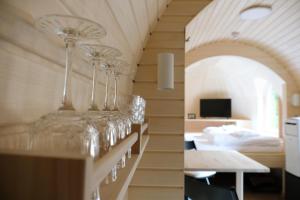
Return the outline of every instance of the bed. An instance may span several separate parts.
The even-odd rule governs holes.
[[[264,136],[264,134],[254,131],[250,129],[241,128],[235,125],[222,125],[224,126],[212,127],[206,127],[200,132],[185,133],[185,140],[193,140],[195,144],[197,150],[236,150],[243,154],[260,163],[270,168],[282,169],[282,195],[285,191],[284,185],[285,179],[285,162],[284,143],[282,138],[268,136]]]
[[[197,150],[222,150],[231,149],[236,150],[253,159],[271,168],[279,168],[284,169],[285,163],[284,143],[282,139],[277,137],[265,136],[261,133],[254,131],[250,129],[241,128],[237,126],[233,125],[225,125],[217,127],[208,127],[197,133],[185,133],[185,140],[194,140]]]
[[[284,144],[282,139],[277,137],[263,136],[267,134],[262,133],[249,129],[241,128],[235,125],[222,125],[224,126],[212,127],[207,127],[202,130],[202,132],[194,133],[185,133],[185,140],[194,140],[197,150],[211,150],[215,149],[219,150],[228,149],[232,149],[236,150],[253,159],[271,168],[280,168],[284,170],[285,166],[285,161]]]

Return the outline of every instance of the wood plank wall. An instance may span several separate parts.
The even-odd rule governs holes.
[[[163,200],[182,200],[184,188],[183,160],[184,106],[184,71],[185,26],[190,20],[210,2],[206,0],[173,0],[169,5],[163,15],[159,20],[147,43],[138,66],[133,90],[135,94],[141,95],[145,97],[147,101],[147,106],[146,115],[150,123],[149,132],[150,136],[150,140],[129,189],[128,196],[128,200],[152,200],[156,199]],[[156,82],[157,66],[157,54],[161,52],[171,52],[175,54],[175,89],[172,91],[158,91]]]
[[[100,41],[103,44],[115,47],[121,50],[123,54],[122,59],[126,60],[131,66],[128,70],[131,76],[121,78],[120,88],[121,98],[125,100],[132,94],[132,79],[136,70],[136,64],[140,57],[143,47],[149,36],[149,32],[152,28],[170,0],[97,0],[91,1],[71,0],[2,0],[0,2],[0,96],[0,126],[30,122],[49,112],[56,110],[61,105],[64,73],[65,53],[63,44],[56,37],[49,37],[37,30],[34,25],[34,20],[47,14],[57,14],[70,15],[87,18],[101,24],[107,30],[107,36]],[[90,102],[91,81],[92,71],[86,63],[77,52],[74,61],[73,91],[72,91],[74,107],[79,111],[86,111]],[[97,101],[99,108],[103,106],[105,77],[99,71],[99,79]]]

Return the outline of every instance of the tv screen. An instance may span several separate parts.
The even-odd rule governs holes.
[[[230,118],[231,116],[231,99],[200,99],[200,117],[217,117]]]

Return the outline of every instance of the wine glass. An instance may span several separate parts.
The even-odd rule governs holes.
[[[112,120],[108,115],[104,115],[99,109],[96,103],[97,83],[97,69],[101,69],[105,64],[107,59],[111,59],[116,57],[121,56],[121,52],[115,48],[103,45],[98,44],[86,43],[82,43],[79,45],[82,54],[89,62],[93,70],[92,90],[91,95],[91,102],[89,110],[83,115],[86,117],[94,121],[99,131],[103,141],[101,147],[106,153],[112,145],[113,147],[116,143],[116,128],[115,124]]]
[[[112,147],[116,145],[119,140],[126,138],[123,135],[123,122],[121,121],[112,114],[108,106],[109,87],[109,82],[111,71],[110,67],[108,65],[108,60],[116,59],[114,58],[122,55],[119,50],[106,46],[98,44],[80,44],[81,51],[85,57],[87,57],[93,68],[93,83],[91,99],[91,105],[89,111],[84,115],[91,119],[97,124],[98,130],[100,130],[102,136],[104,152],[109,151]],[[97,66],[105,72],[106,76],[106,87],[104,107],[102,111],[99,111],[98,107],[95,101],[96,88],[97,78],[96,76]],[[113,183],[117,178],[117,165],[112,168],[111,174]],[[108,182],[108,180],[105,181]]]
[[[30,131],[31,135],[30,144],[31,148],[42,150],[60,151],[76,153],[77,152],[89,155],[96,157],[99,152],[99,133],[93,121],[84,117],[74,109],[72,102],[71,88],[72,70],[72,61],[73,51],[78,41],[100,39],[106,35],[106,32],[102,26],[94,22],[87,19],[65,15],[47,15],[37,19],[36,24],[37,28],[48,34],[53,34],[63,39],[66,50],[66,59],[62,105],[56,112],[53,112],[43,116],[33,124]]]
[[[131,127],[132,123],[130,119],[130,113],[129,113],[125,111],[120,109],[118,102],[118,83],[120,76],[126,76],[128,75],[120,71],[120,68],[115,68],[114,72],[113,70],[114,80],[114,96],[113,109],[111,110],[119,112],[120,116],[123,120],[125,124],[126,135],[129,135],[131,132]]]
[[[132,96],[131,102],[128,107],[123,107],[123,113],[127,113],[127,115],[129,118],[130,124],[132,125],[132,123],[137,124],[141,124],[144,122],[145,108],[146,103],[144,99],[142,97],[138,96]],[[131,149],[129,149],[127,153],[128,154],[128,158],[131,158]]]
[[[117,59],[113,59],[115,60],[110,60],[109,63],[110,69],[113,76],[114,84],[114,91],[113,106],[111,110],[117,118],[121,121],[123,126],[122,129],[122,136],[120,137],[124,138],[131,133],[131,125],[132,125],[129,114],[120,110],[118,102],[118,81],[121,75],[128,76],[125,71],[129,66],[125,61]],[[125,167],[126,157],[126,155],[123,155],[120,164],[121,167]],[[131,148],[129,148],[128,151],[128,158],[131,158]]]
[[[132,98],[131,108],[131,119],[133,123],[140,124],[144,122],[144,118],[145,112],[146,101],[140,96],[135,96],[135,94]]]
[[[100,195],[99,187],[98,186],[94,192],[92,192],[91,200],[101,200]]]

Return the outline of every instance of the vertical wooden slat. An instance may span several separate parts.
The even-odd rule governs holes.
[[[39,199],[50,200],[56,199],[63,200],[82,200],[84,195],[84,189],[83,185],[84,179],[84,160],[52,158],[43,157],[12,155],[8,155],[0,154],[0,199],[29,200],[41,200]]]

